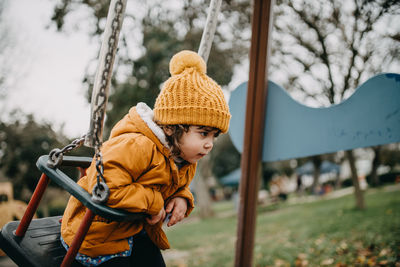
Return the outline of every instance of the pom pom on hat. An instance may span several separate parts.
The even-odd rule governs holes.
[[[173,56],[170,62],[170,72],[172,76],[165,82],[161,91],[156,100],[154,107],[154,120],[158,123],[166,125],[181,124],[207,126],[218,128],[224,133],[228,131],[231,115],[223,93],[221,87],[212,79],[206,75],[206,62],[196,53],[188,50],[184,50]]]
[[[206,64],[202,57],[196,53],[192,51],[186,50],[184,50],[174,55],[170,61],[169,67],[171,75],[177,75],[183,72],[185,69],[190,68],[194,68],[199,72],[203,74],[206,74]]]

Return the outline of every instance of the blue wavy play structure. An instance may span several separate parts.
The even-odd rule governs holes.
[[[386,73],[372,77],[360,86],[351,97],[339,104],[324,108],[313,108],[302,105],[296,101],[281,87],[273,82],[269,81],[262,160],[269,162],[320,154],[390,143],[400,142],[400,74]],[[243,145],[246,105],[247,83],[243,83],[232,93],[229,103],[232,118],[229,132],[233,143],[241,153]]]

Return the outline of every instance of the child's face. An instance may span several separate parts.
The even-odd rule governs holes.
[[[208,127],[202,128],[198,126],[190,126],[188,132],[184,132],[180,140],[179,141],[181,153],[180,157],[190,163],[195,163],[210,152],[212,150],[214,141],[219,132],[218,130]]]

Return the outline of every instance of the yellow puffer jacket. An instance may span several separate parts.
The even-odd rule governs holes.
[[[165,136],[161,129],[152,121],[152,110],[142,102],[135,107],[131,108],[128,114],[116,124],[111,133],[109,140],[103,144],[102,149],[104,168],[104,176],[111,193],[107,202],[108,207],[123,209],[132,212],[144,212],[155,216],[169,199],[180,196],[186,198],[188,203],[187,217],[194,207],[193,197],[189,189],[189,185],[195,174],[196,164],[190,164],[183,166],[179,171],[173,160],[165,140]],[[110,222],[96,215],[81,247],[79,252],[92,257],[117,253],[129,249],[127,238],[136,234],[144,228],[153,242],[161,249],[169,249],[169,242],[162,228],[162,222],[152,226],[144,222],[135,223],[125,222]],[[86,208],[75,198],[71,197],[64,213],[62,221],[61,233],[65,242],[70,245],[84,216]],[[97,180],[95,164],[92,162],[85,177],[81,178],[78,182],[86,191],[91,192]]]

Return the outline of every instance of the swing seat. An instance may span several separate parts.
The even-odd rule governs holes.
[[[0,241],[1,247],[6,254],[19,266],[50,267],[60,266],[65,255],[66,251],[62,245],[60,239],[61,216],[56,216],[54,217],[50,217],[32,220],[32,221],[24,237],[18,237],[14,234],[19,224],[19,221],[14,221],[7,224],[1,229]]]
[[[24,236],[20,237],[15,235],[15,233],[20,221],[13,221],[8,223],[1,229],[0,238],[0,247],[18,266],[51,267],[60,266],[66,253],[66,251],[62,245],[60,239],[61,216],[50,217],[32,220],[29,225]],[[123,210],[115,209],[93,202],[90,194],[58,168],[53,169],[47,166],[48,159],[48,155],[44,155],[39,158],[36,165],[45,175],[64,189],[80,201],[95,214],[107,219],[117,221],[135,221],[142,220],[146,215],[143,213],[130,213]],[[64,156],[61,166],[65,166],[87,168],[90,164],[93,158],[84,157]]]

